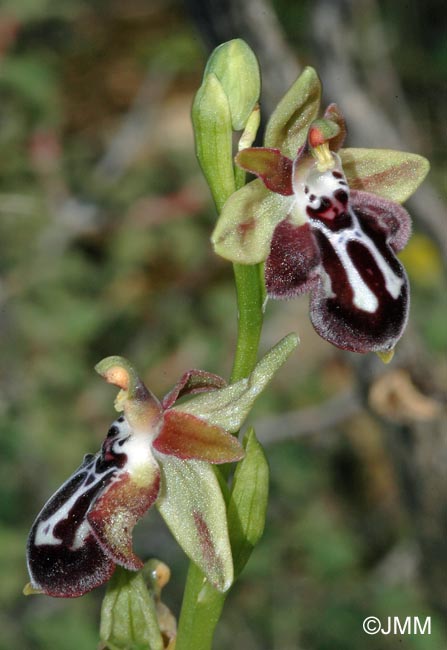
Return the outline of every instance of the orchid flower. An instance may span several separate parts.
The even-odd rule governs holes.
[[[406,273],[396,255],[407,243],[411,229],[409,214],[399,204],[412,194],[428,172],[428,162],[419,155],[388,150],[340,149],[347,135],[344,120],[336,104],[329,105],[322,119],[318,119],[321,93],[320,82],[313,68],[306,68],[275,110],[267,126],[264,147],[243,149],[236,157],[236,164],[259,177],[231,196],[225,205],[212,237],[216,252],[227,259],[244,264],[265,263],[265,281],[268,296],[272,298],[290,298],[310,291],[310,318],[318,334],[339,348],[362,353],[375,351],[385,360],[389,360],[407,322],[409,303],[409,288]]]
[[[25,593],[39,592],[58,597],[77,597],[108,581],[117,565],[138,571],[144,564],[132,549],[132,531],[138,520],[155,503],[171,531],[185,552],[201,569],[211,584],[221,591],[227,590],[233,581],[233,564],[227,526],[226,508],[217,477],[210,463],[226,463],[238,461],[244,456],[244,450],[233,433],[239,430],[254,401],[297,344],[296,336],[290,335],[275,346],[257,365],[249,377],[229,386],[217,375],[197,370],[187,371],[161,402],[146,387],[130,364],[122,357],[109,357],[98,364],[95,369],[110,383],[121,388],[114,405],[121,414],[112,424],[99,452],[86,455],[81,465],[50,499],[35,520],[28,539],[28,565],[31,581]],[[191,395],[195,396],[177,405],[176,400]]]

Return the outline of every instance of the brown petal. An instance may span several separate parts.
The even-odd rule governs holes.
[[[205,420],[200,419],[193,415],[177,410],[170,410],[165,413],[163,428],[153,444],[153,448],[160,453],[176,456],[177,458],[202,460],[213,463],[220,463],[233,462],[241,459],[244,454],[242,447],[236,438],[218,426],[208,424]]]
[[[342,147],[344,142],[346,138],[347,132],[346,125],[344,117],[336,103],[331,103],[326,109],[324,116],[325,119],[328,119],[336,123],[340,128],[340,133],[336,136],[330,140],[329,146],[332,151],[338,151]]]
[[[226,386],[226,381],[218,375],[200,370],[192,369],[183,374],[177,383],[163,399],[162,404],[164,410],[168,409],[174,404],[176,400],[187,395],[197,394],[197,393],[215,390]]]
[[[264,183],[267,188],[273,192],[286,196],[293,195],[292,178],[292,174],[293,160],[282,155],[279,149],[256,147],[244,149],[235,157],[236,163],[242,168],[249,172],[258,176]]]
[[[155,501],[159,493],[160,481],[160,472],[154,460],[149,468],[147,463],[140,475],[135,477],[126,472],[119,476],[94,504],[87,517],[98,542],[108,556],[117,563],[128,569],[137,570],[143,566],[143,562],[134,554],[132,547],[132,531],[137,522]]]

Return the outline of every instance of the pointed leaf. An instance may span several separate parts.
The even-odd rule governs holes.
[[[103,601],[101,611],[100,638],[107,649],[114,650],[141,650],[146,647],[152,650],[163,650],[164,646],[157,619],[155,604],[148,591],[141,573],[131,573],[119,567],[108,585],[106,594]]]
[[[233,567],[230,544],[228,537],[227,522],[225,505],[218,481],[211,466],[207,463],[193,460],[188,461],[165,455],[158,454],[162,472],[162,484],[160,496],[156,504],[172,533],[184,551],[198,566],[213,586],[220,591],[225,591],[230,587],[233,580]]]
[[[261,178],[267,188],[272,191],[282,195],[289,196],[293,194],[292,179],[292,173],[293,161],[285,156],[284,157],[278,149],[272,149],[257,147],[244,149],[235,158],[236,163],[244,169]]]
[[[217,425],[230,432],[236,432],[241,426],[250,411],[255,400],[298,344],[298,337],[293,333],[286,336],[276,345],[259,361],[254,370],[248,377],[229,386],[209,394],[203,394],[178,407],[178,409],[195,415],[206,420],[211,424]]]
[[[293,203],[294,196],[284,196],[268,191],[260,180],[256,180],[249,183],[233,194],[225,204],[212,236],[212,241],[216,253],[221,256],[234,262],[245,264],[256,264],[266,259],[270,250],[270,244],[276,225],[286,217]]]
[[[234,477],[232,490],[228,508],[228,521],[234,564],[235,578],[239,575],[249,558],[253,549],[262,535],[264,529],[268,498],[269,468],[262,446],[257,440],[253,429],[249,429],[245,438],[245,457],[237,466]]]
[[[204,79],[209,73],[214,73],[220,82],[226,94],[231,112],[232,127],[235,131],[243,129],[259,97],[261,84],[259,66],[256,57],[250,47],[241,39],[233,39],[221,45],[214,50],[209,59],[204,74]]]
[[[351,189],[363,190],[367,192],[371,192],[400,203],[406,201],[423,181],[429,170],[429,162],[421,156],[400,151],[373,149],[348,148],[340,150],[339,154],[341,158],[344,171]]]
[[[153,448],[164,454],[170,454],[182,459],[193,459],[205,461],[212,463],[221,463],[234,462],[241,459],[244,454],[242,447],[236,438],[220,427],[211,424],[190,414],[171,409],[165,413],[163,427],[160,433],[154,441]]]
[[[279,148],[283,154],[293,159],[296,157],[299,148],[305,143],[308,129],[312,121],[317,118],[319,110],[321,94],[321,84],[316,72],[313,68],[307,66],[282,99],[271,116],[266,128],[265,143],[267,147]]]

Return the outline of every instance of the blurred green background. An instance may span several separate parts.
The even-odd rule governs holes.
[[[437,650],[445,646],[447,457],[445,424],[446,312],[442,256],[445,251],[445,132],[447,48],[438,1],[416,2],[252,0],[177,1],[4,0],[0,5],[0,404],[1,416],[0,649],[85,650],[96,648],[102,588],[75,601],[23,596],[26,536],[34,518],[45,501],[79,463],[84,453],[97,451],[112,418],[114,392],[92,370],[97,360],[114,353],[130,358],[155,394],[163,395],[187,368],[199,367],[228,376],[235,342],[235,305],[230,264],[214,257],[208,240],[216,216],[195,158],[189,111],[210,48],[237,35],[247,39],[262,61],[264,119],[304,63],[318,67],[328,100],[340,102],[351,128],[350,146],[396,147],[420,153],[431,159],[434,171],[409,207],[414,217],[414,237],[403,255],[413,285],[412,319],[391,366],[336,350],[318,338],[307,321],[307,297],[287,303],[268,303],[262,347],[264,351],[290,330],[299,330],[302,344],[250,417],[266,445],[271,469],[271,496],[266,531],[242,577],[230,594],[214,647],[253,650],[332,650],[381,649]],[[135,546],[142,558],[159,557],[170,565],[174,575],[163,598],[178,615],[187,563],[154,511],[137,526]],[[432,616],[431,635],[368,636],[361,630],[364,617],[374,615],[385,621],[388,616]]]

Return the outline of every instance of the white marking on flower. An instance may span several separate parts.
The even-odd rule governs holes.
[[[35,546],[48,545],[62,545],[63,540],[55,536],[54,531],[59,523],[69,518],[70,512],[80,497],[87,492],[93,490],[104,478],[110,471],[115,471],[115,475],[110,478],[107,487],[117,480],[123,471],[127,471],[127,465],[121,469],[111,467],[98,473],[95,469],[97,460],[101,457],[98,453],[75,474],[86,473],[85,477],[72,495],[66,500],[49,516],[37,522],[35,531],[34,542]],[[126,420],[120,422],[116,420],[112,425],[118,432],[111,446],[114,454],[127,453],[123,451],[124,445],[120,446],[120,441],[125,440],[131,430]],[[91,529],[86,519],[79,524],[75,532],[74,540],[71,549],[75,550],[81,547]],[[58,492],[62,492],[65,487],[73,480],[74,474],[61,487]]]
[[[343,266],[346,272],[348,280],[353,292],[353,304],[359,309],[373,314],[379,306],[378,298],[362,278],[348,252],[348,246],[350,242],[358,242],[366,248],[373,258],[384,279],[385,287],[387,291],[393,299],[397,299],[404,284],[404,279],[400,277],[392,270],[372,239],[362,230],[361,225],[353,209],[349,204],[349,190],[339,156],[332,153],[335,163],[333,168],[325,172],[319,171],[316,164],[312,165],[308,162],[301,168],[297,165],[294,177],[294,190],[297,202],[305,206],[311,206],[313,210],[318,210],[321,205],[323,196],[331,200],[331,205],[324,214],[324,219],[333,219],[336,215],[335,206],[339,204],[340,210],[348,213],[352,220],[352,226],[343,228],[339,230],[331,230],[318,217],[310,219],[313,228],[320,230],[327,238]],[[331,284],[323,277],[323,286],[326,297],[334,297]],[[335,196],[336,190],[343,190],[347,196],[347,204],[341,204]],[[339,177],[333,173],[338,172]]]
[[[66,520],[69,516],[70,511],[80,497],[88,488],[85,487],[86,478],[70,498],[66,501],[51,515],[47,518],[38,522],[36,529],[34,543],[36,546],[45,545],[59,545],[63,543],[63,540],[54,535],[54,530],[60,522]],[[96,484],[104,477],[98,476],[96,481],[91,483],[89,488],[94,486]]]

